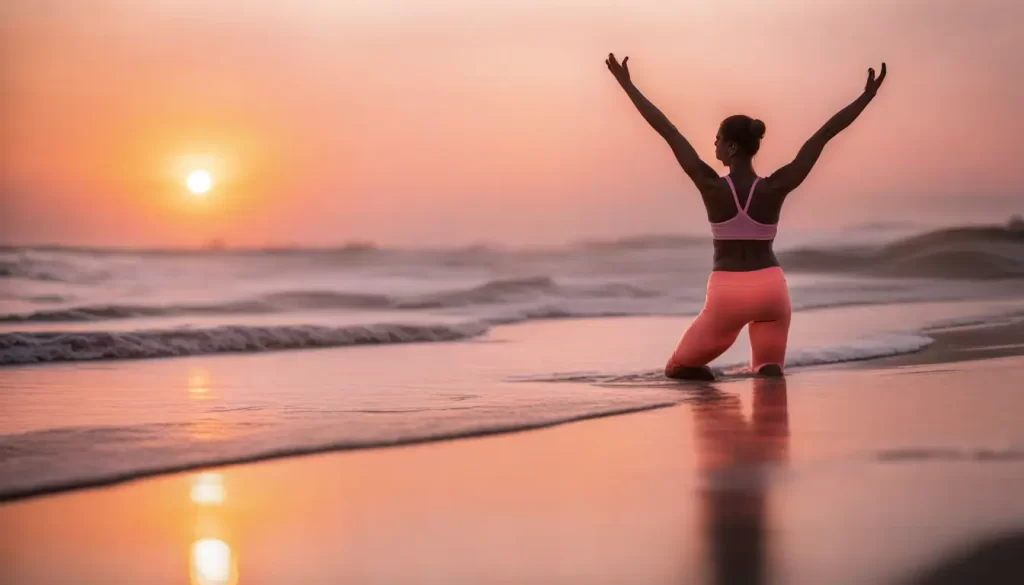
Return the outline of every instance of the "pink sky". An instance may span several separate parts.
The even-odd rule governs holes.
[[[896,203],[903,219],[915,210],[957,218],[989,208],[994,218],[1021,206],[1024,178],[1018,146],[1024,133],[1024,37],[1018,33],[1024,6],[1015,0],[860,0],[761,0],[664,2],[652,0],[502,0],[489,2],[388,0],[304,1],[99,0],[86,3],[9,0],[0,7],[0,124],[0,242],[160,246],[197,245],[217,236],[237,245],[329,245],[364,239],[392,245],[543,244],[644,233],[706,232],[704,213],[694,190],[659,137],[648,128],[603,66],[608,51],[628,56],[635,81],[712,163],[714,133],[722,117],[743,112],[764,119],[769,130],[756,166],[765,175],[787,161],[807,137],[862,89],[867,67],[888,61],[891,75],[874,105],[830,146],[811,178],[788,203],[782,220],[796,231],[880,218],[882,205]],[[206,200],[194,200],[184,188],[184,175],[196,167],[209,168],[217,184]]]

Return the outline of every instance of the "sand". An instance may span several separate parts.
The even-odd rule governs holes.
[[[869,362],[862,364],[872,368],[926,364],[947,363],[1024,355],[1024,319],[1017,316],[1003,322],[981,325],[971,325],[928,330],[927,335],[936,341],[922,351]]]
[[[798,371],[782,382],[748,379],[703,386],[679,386],[681,405],[646,412],[571,423],[540,430],[462,440],[314,455],[168,475],[105,488],[41,497],[0,505],[0,581],[10,585],[49,583],[540,583],[1009,583],[1024,570],[1024,434],[1020,406],[1024,358],[1017,357],[1021,328],[1017,324],[936,332],[937,343],[919,354],[847,366]]]

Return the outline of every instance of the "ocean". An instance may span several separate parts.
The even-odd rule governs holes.
[[[680,399],[679,386],[661,376],[661,368],[688,319],[700,311],[710,262],[710,241],[701,237],[651,236],[542,249],[512,249],[482,246],[458,249],[394,249],[362,244],[329,249],[204,250],[196,251],[4,248],[0,258],[0,499],[107,482],[171,470],[337,448],[369,447],[536,427],[575,419],[666,405]],[[967,226],[919,233],[900,225],[871,225],[783,247],[777,252],[790,284],[795,313],[788,367],[797,368],[913,352],[930,344],[926,328],[1006,318],[1024,312],[1024,231],[1002,227]],[[726,375],[742,376],[747,351],[744,339],[713,365]]]

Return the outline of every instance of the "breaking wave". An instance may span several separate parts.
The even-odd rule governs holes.
[[[53,362],[154,358],[223,353],[255,352],[377,344],[448,341],[467,339],[485,333],[486,327],[475,322],[455,326],[446,325],[379,324],[360,326],[328,327],[307,325],[258,327],[244,326],[226,326],[209,328],[152,330],[125,332],[37,332],[0,334],[0,365],[8,365]]]

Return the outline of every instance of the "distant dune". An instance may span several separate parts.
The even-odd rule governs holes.
[[[881,247],[850,247],[839,249],[822,249],[800,248],[780,253],[780,261],[787,270],[809,272],[854,273],[883,276],[926,277],[956,279],[995,279],[1024,278],[1024,221],[1015,216],[1006,226],[962,227],[942,229],[898,240]]]

